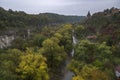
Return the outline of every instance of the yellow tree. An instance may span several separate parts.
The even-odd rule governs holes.
[[[73,77],[73,80],[110,80],[110,77],[105,73],[107,72],[102,71],[95,67],[90,65],[85,65],[79,72],[77,75],[78,76]]]
[[[23,80],[49,80],[49,78],[47,70],[47,64],[45,63],[46,59],[47,58],[45,58],[40,54],[35,53],[30,50],[31,51],[28,51],[25,53],[26,54],[20,57],[21,61],[19,64],[17,70],[16,68],[16,72],[20,75],[20,79]]]

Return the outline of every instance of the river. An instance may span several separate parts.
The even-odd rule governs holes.
[[[74,75],[75,74],[67,69],[67,65],[70,63],[71,59],[67,59],[66,61],[65,74],[63,80],[72,80],[72,78]],[[77,40],[74,35],[74,30],[73,32],[73,37],[72,35],[73,42],[73,46],[76,45],[77,41]],[[74,53],[74,47],[71,53],[72,58],[74,54]]]

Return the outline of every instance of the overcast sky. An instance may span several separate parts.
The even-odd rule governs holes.
[[[67,15],[86,15],[89,10],[92,13],[94,13],[98,11],[102,11],[107,8],[115,7],[120,8],[120,0],[0,0],[0,6],[6,9],[10,9],[20,11],[25,11],[26,13],[35,14],[48,12],[53,13],[55,13]]]

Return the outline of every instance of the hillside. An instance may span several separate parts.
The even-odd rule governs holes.
[[[10,9],[8,10],[6,10],[1,7],[0,8],[0,30],[8,30],[12,28],[15,29],[13,28],[18,28],[33,27],[39,27],[44,25],[53,24],[67,23],[69,22],[71,23],[78,22],[85,18],[84,16],[68,16],[56,14],[51,13],[47,13],[33,14],[28,14],[22,11],[14,11]]]
[[[69,66],[70,70],[75,73],[75,77],[74,75],[73,80],[120,80],[120,42],[120,9],[114,8],[110,8],[112,9],[107,9],[102,12],[99,12],[92,15],[88,12],[87,18],[85,22],[80,24],[75,25],[75,36],[77,37],[78,41],[76,45],[74,50],[75,50],[74,56]]]
[[[120,9],[114,8],[110,8],[112,9],[107,9],[102,12],[100,12],[96,13],[89,17],[88,18],[85,23],[89,28],[90,28],[90,27],[95,29],[95,31],[100,31],[104,28],[107,28],[109,24],[110,26],[112,24],[114,26],[119,26],[120,22]]]
[[[118,44],[120,39],[120,35],[119,37],[120,33],[120,9],[114,8],[110,8],[112,9],[107,9],[102,12],[100,12],[96,13],[89,17],[88,18],[84,24],[85,24],[91,35],[97,35],[100,41],[104,41],[109,42],[111,43],[108,45],[117,44]]]

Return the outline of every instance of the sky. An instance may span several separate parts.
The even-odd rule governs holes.
[[[0,0],[0,7],[2,7],[8,10],[9,9],[11,9],[15,11],[15,10],[19,11],[23,11],[30,14],[48,13],[56,13],[66,15],[79,15],[83,16],[87,15],[87,14],[89,10],[92,14],[99,11],[103,11],[105,9],[113,7],[120,8],[120,0]]]

